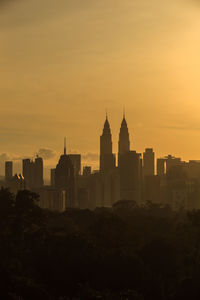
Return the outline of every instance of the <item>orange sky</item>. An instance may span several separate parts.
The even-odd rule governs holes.
[[[97,156],[99,149],[99,138],[105,117],[105,111],[107,107],[113,136],[114,151],[117,152],[117,143],[123,108],[125,106],[131,141],[131,148],[142,153],[146,147],[154,147],[157,156],[173,154],[187,160],[200,158],[200,6],[197,1],[187,0],[60,0],[10,0],[7,5],[0,0],[0,142],[0,173],[3,173],[3,161],[8,158],[16,160],[16,170],[22,156],[32,156],[40,150],[46,157],[45,166],[54,166],[63,147],[63,137],[67,136],[68,150],[81,152],[88,163],[97,167]]]

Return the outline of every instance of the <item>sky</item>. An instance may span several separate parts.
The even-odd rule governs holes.
[[[99,140],[107,109],[113,137],[113,151],[117,153],[118,136],[124,106],[130,135],[132,149],[142,153],[146,147],[153,147],[157,157],[170,154],[187,159],[200,159],[200,35],[200,1],[195,0],[72,0],[0,0],[0,174],[4,174],[4,160],[11,159],[15,161],[15,171],[19,171],[22,157],[34,157],[37,153],[45,159],[45,177],[49,177],[49,168],[54,167],[63,149],[63,138],[67,137],[67,153],[81,153],[83,162],[98,169]]]

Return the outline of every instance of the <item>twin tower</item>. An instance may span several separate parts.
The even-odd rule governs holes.
[[[116,164],[116,158],[112,150],[112,138],[110,126],[108,119],[107,115],[105,121],[102,135],[100,137],[100,172],[105,173],[109,172],[110,171],[115,168]],[[130,151],[130,144],[129,133],[127,123],[124,114],[123,119],[121,125],[119,136],[118,149],[118,167],[120,164],[120,156]]]

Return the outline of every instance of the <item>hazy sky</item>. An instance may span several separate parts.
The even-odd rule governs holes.
[[[192,159],[200,159],[200,1],[196,0],[79,0],[0,0],[0,147],[0,173],[3,173],[3,160],[13,157],[16,161],[25,156],[32,156],[38,151],[47,158],[44,165],[51,166],[56,164],[57,158],[63,148],[63,137],[67,136],[68,150],[82,153],[84,159],[96,166],[99,149],[99,139],[105,117],[105,112],[107,108],[112,131],[114,151],[117,152],[118,135],[124,106],[125,106],[131,141],[131,148],[142,153],[146,147],[153,147],[158,156],[173,154],[187,160]]]

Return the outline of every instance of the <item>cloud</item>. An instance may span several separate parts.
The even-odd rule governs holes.
[[[92,161],[97,162],[99,159],[99,154],[95,153],[88,152],[88,153],[83,154],[82,157],[84,161],[85,161],[94,162]]]
[[[20,162],[25,158],[27,157],[16,155],[18,154],[8,153],[0,153],[0,160],[1,164],[2,162],[4,163],[6,161]]]
[[[37,155],[41,157],[46,160],[49,160],[55,157],[56,155],[55,151],[51,149],[44,148],[40,148],[37,153]]]
[[[10,159],[10,156],[6,153],[1,153],[0,156],[0,162],[4,162]]]

